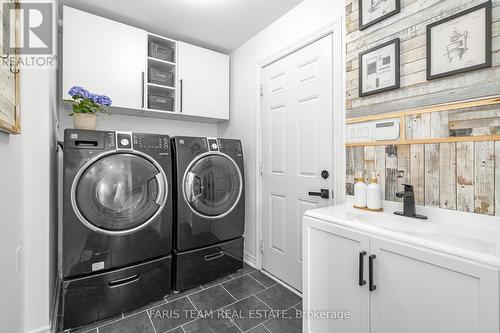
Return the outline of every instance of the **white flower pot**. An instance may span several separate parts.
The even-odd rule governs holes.
[[[95,114],[75,113],[73,115],[73,125],[75,129],[94,130],[96,129],[96,126],[97,118]]]

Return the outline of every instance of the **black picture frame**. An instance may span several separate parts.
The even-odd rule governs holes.
[[[492,66],[492,6],[491,1],[489,1],[476,6],[430,24],[426,28],[426,75],[428,81],[450,76]],[[459,69],[432,75],[431,71],[432,67],[432,44],[431,46],[432,38],[432,28],[436,27],[449,21],[482,9],[485,9],[485,61],[484,63]]]
[[[363,97],[372,95],[400,88],[400,41],[399,37],[389,41],[365,51],[359,53],[358,58],[358,87],[359,97]],[[394,85],[382,88],[368,92],[363,92],[363,65],[362,61],[363,57],[375,51],[388,46],[395,43],[395,72],[394,70],[395,78],[395,83]]]
[[[358,0],[359,24],[359,30],[363,30],[384,20],[400,12],[401,8],[401,0],[388,0],[390,1],[394,1],[395,3],[395,8],[393,11],[389,12],[382,16],[368,23],[363,25],[363,3],[362,5],[363,0]]]

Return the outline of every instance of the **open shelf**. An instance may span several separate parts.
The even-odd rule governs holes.
[[[420,115],[428,113],[436,113],[448,111],[461,110],[474,108],[480,111],[480,107],[484,107],[496,105],[500,105],[500,95],[486,97],[449,103],[440,104],[395,112],[384,113],[361,117],[351,118],[346,120],[347,125],[356,124],[387,119],[399,118],[400,133],[398,140],[382,141],[350,142],[345,145],[347,147],[361,147],[374,146],[397,145],[435,144],[446,143],[469,142],[494,141],[500,141],[500,134],[495,133],[480,135],[476,135],[448,136],[436,138],[431,137],[418,139],[406,139],[407,116],[411,116]]]
[[[175,90],[176,88],[171,86],[157,85],[159,84],[149,83],[148,81],[147,85],[153,87],[155,87],[161,89],[171,90]]]
[[[167,112],[175,112],[175,90],[169,89],[165,89],[165,87],[161,86],[154,85],[148,84],[147,91],[147,109],[151,109],[156,111]]]
[[[176,77],[176,69],[175,65],[170,64],[166,63],[158,62],[148,59],[148,78],[147,80],[148,84],[152,84],[158,86],[175,89]]]
[[[158,36],[149,34],[148,37],[148,58],[152,58],[155,60],[171,63],[176,63],[176,43],[175,41]]]
[[[161,112],[168,113],[175,113],[176,107],[176,83],[177,79],[176,52],[177,46],[175,41],[170,39],[155,35],[149,33],[148,38],[147,76],[146,85],[146,110],[150,111],[153,110],[157,113]]]
[[[175,62],[172,62],[159,59],[149,56],[148,57],[148,61],[150,61],[162,64],[173,66],[177,65],[176,64]]]

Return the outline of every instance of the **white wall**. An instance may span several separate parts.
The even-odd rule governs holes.
[[[98,114],[97,130],[113,130],[163,134],[171,135],[202,136],[217,136],[217,125],[209,123],[202,123],[187,121],[172,120],[160,118],[155,118],[128,116],[117,114]],[[73,128],[72,117],[67,115],[71,112],[65,107],[60,109],[60,140],[62,140],[64,128]]]
[[[24,243],[24,202],[23,198],[24,190],[24,151],[25,139],[23,135],[9,135],[0,132],[0,259],[2,263],[2,272],[0,276],[0,331],[16,333],[22,332],[23,322],[23,299],[24,289],[23,284],[24,272],[21,267],[20,273],[16,275],[16,250],[19,246],[23,251]]]
[[[14,333],[23,332],[48,326],[50,309],[51,287],[55,272],[50,273],[50,230],[55,222],[53,218],[56,196],[55,188],[50,184],[54,182],[54,166],[55,152],[52,138],[55,132],[53,121],[53,111],[50,107],[51,90],[56,83],[50,79],[53,71],[22,69],[20,88],[21,127],[22,133],[17,135],[0,134],[0,154],[1,158],[0,169],[0,210],[2,217],[0,224],[0,256],[3,266],[0,282],[2,286],[2,297],[0,297],[1,331]],[[15,251],[19,246],[21,250],[20,274],[16,276],[16,260]]]
[[[22,71],[22,78],[20,87],[21,93],[22,122],[25,145],[24,192],[23,208],[25,215],[25,253],[24,268],[25,272],[24,327],[26,331],[48,326],[52,294],[51,287],[55,278],[54,273],[51,269],[51,231],[55,222],[53,208],[56,201],[56,192],[51,183],[54,182],[54,169],[55,149],[52,138],[55,130],[52,121],[51,96],[55,88],[51,79],[53,72],[48,70],[27,69]]]
[[[337,18],[344,15],[345,8],[344,0],[305,0],[304,1],[236,50],[231,55],[231,85],[230,122],[218,125],[219,136],[240,138],[243,144],[245,159],[246,204],[245,251],[248,259],[252,260],[256,253],[256,183],[257,179],[256,160],[256,138],[257,114],[259,110],[258,99],[258,79],[257,66],[262,61],[299,40],[304,38],[332,22]]]

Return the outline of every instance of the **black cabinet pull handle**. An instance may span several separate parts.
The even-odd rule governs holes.
[[[180,102],[179,113],[182,113],[183,111],[183,81],[181,78],[179,81],[180,94],[179,92]]]
[[[123,286],[128,284],[133,283],[139,280],[140,274],[137,274],[129,277],[108,282],[109,287],[113,288],[116,287]]]
[[[218,252],[213,254],[207,255],[204,256],[204,260],[207,261],[214,260],[219,258],[225,255],[225,252],[222,250]]]
[[[359,278],[358,280],[359,286],[363,286],[367,283],[366,282],[363,278],[364,278],[364,256],[368,253],[365,251],[363,251],[359,253]]]
[[[376,285],[374,285],[373,280],[373,262],[376,257],[377,256],[373,254],[369,256],[369,289],[370,291],[374,291],[376,289]]]
[[[144,108],[145,106],[145,91],[144,93],[145,87],[145,74],[144,70],[141,74],[141,87],[142,91],[141,96],[141,108]]]

